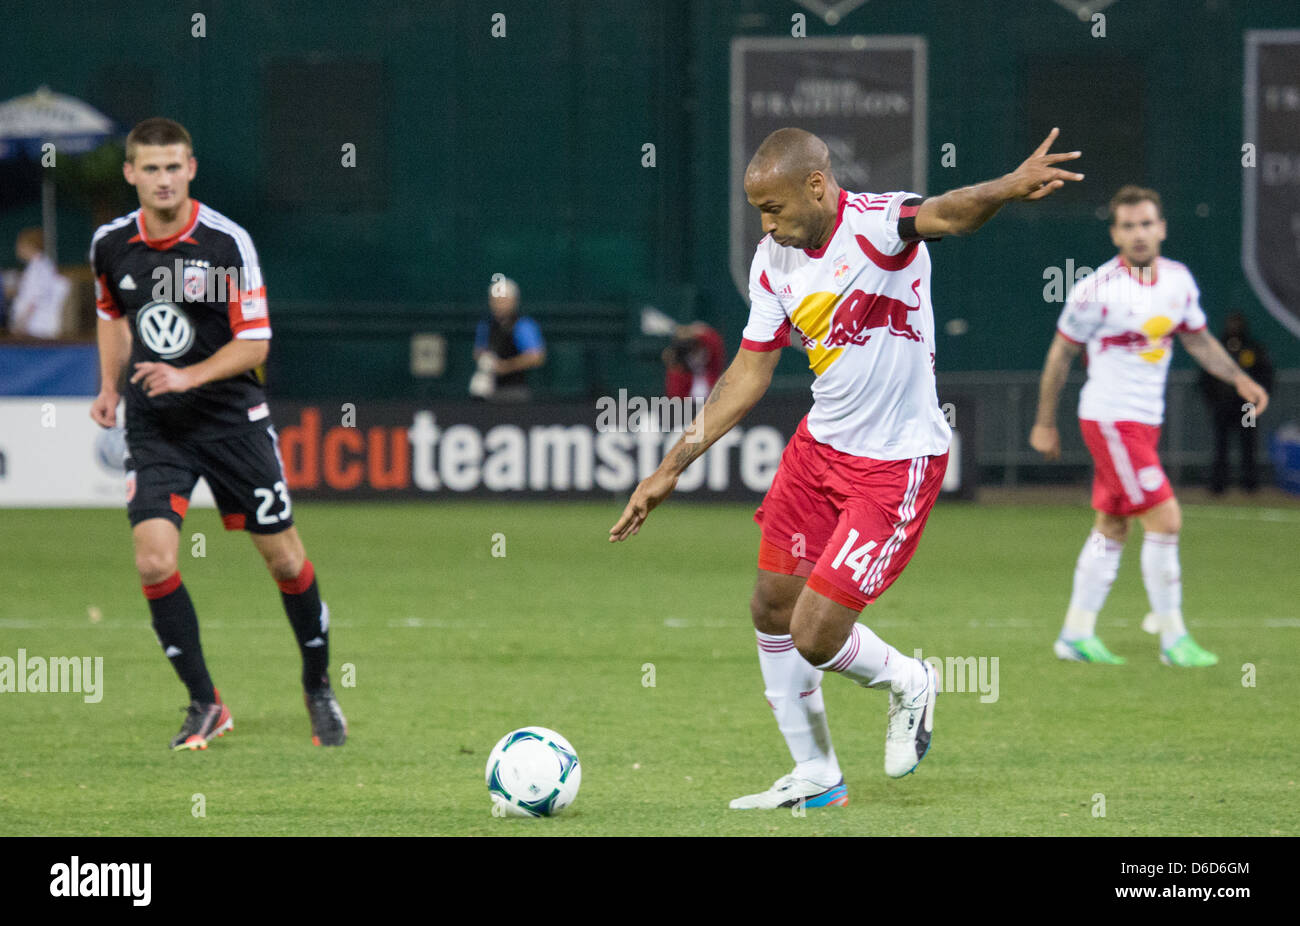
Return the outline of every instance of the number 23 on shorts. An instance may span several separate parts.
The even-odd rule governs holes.
[[[258,523],[264,525],[274,524],[288,519],[291,512],[291,503],[284,481],[277,481],[272,488],[254,488],[254,495],[259,501],[256,513]],[[278,514],[272,513],[271,508],[276,504],[277,496],[282,505],[282,509]]]

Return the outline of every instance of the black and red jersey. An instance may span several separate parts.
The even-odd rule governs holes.
[[[137,362],[162,361],[181,368],[205,360],[233,339],[269,339],[271,335],[264,283],[253,242],[244,228],[194,199],[187,226],[167,239],[149,240],[140,209],[100,227],[93,236],[89,256],[95,280],[97,314],[104,319],[127,318],[134,338],[127,378]],[[269,412],[259,376],[252,370],[227,379],[208,383],[186,392],[147,397],[139,383],[126,385],[126,427],[129,433],[204,440],[265,425]]]

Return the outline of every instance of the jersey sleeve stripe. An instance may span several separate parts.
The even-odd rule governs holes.
[[[107,320],[111,320],[122,317],[122,312],[116,304],[109,287],[109,283],[106,274],[100,274],[95,278],[96,310],[98,316]]]
[[[234,240],[238,249],[245,278],[241,280],[240,284],[250,290],[264,286],[257,253],[251,238],[246,230],[230,219],[204,205],[200,213],[200,221],[212,228],[228,235]]]
[[[791,323],[787,317],[776,330],[772,339],[768,341],[757,341],[742,337],[742,349],[758,352],[766,352],[783,348],[790,344]]]
[[[97,265],[96,252],[98,243],[109,233],[133,222],[138,210],[97,228],[93,236],[88,252],[88,258],[94,280],[96,312],[97,316],[106,320],[112,320],[122,317],[121,309],[116,305],[109,287],[108,277]]]
[[[228,312],[231,330],[235,337],[270,337],[270,328],[265,296],[265,286],[250,290],[242,290],[234,289],[229,297]],[[246,334],[253,331],[264,331],[264,334],[254,335]]]
[[[1082,346],[1086,343],[1077,339],[1068,334],[1059,327],[1056,330],[1059,335],[1074,344]]]

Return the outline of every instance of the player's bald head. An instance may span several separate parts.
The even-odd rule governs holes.
[[[802,129],[784,128],[771,133],[761,144],[747,167],[744,178],[744,187],[747,199],[760,212],[763,230],[780,246],[819,248],[833,231],[837,216],[838,199],[841,193],[831,173],[828,147],[820,138]]]
[[[782,128],[772,133],[762,142],[749,163],[746,172],[746,181],[802,184],[812,172],[818,171],[831,178],[829,151],[825,143],[814,134],[798,128]]]

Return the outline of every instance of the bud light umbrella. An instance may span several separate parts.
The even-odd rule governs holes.
[[[42,86],[33,93],[15,98],[0,104],[0,161],[24,155],[43,160],[43,166],[49,164],[46,155],[74,155],[93,150],[114,132],[114,122],[87,104],[73,97],[53,92],[46,86]],[[42,183],[42,219],[46,253],[57,262],[54,173],[45,167]]]

